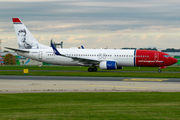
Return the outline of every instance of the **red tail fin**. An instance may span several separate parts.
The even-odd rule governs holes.
[[[22,23],[19,18],[12,18],[13,23]]]

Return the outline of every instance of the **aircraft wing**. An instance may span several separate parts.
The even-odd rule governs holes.
[[[29,53],[29,51],[27,50],[18,49],[6,47],[4,47],[4,48],[12,50],[16,52]]]
[[[99,64],[100,60],[92,59],[85,58],[81,57],[69,56],[64,55],[59,52],[54,46],[51,42],[52,49],[53,47],[54,54],[65,57],[71,58],[75,61],[78,61],[80,63],[78,64],[87,65],[95,64],[95,65]]]
[[[95,65],[99,64],[100,60],[89,59],[85,58],[77,57],[71,57],[74,61],[78,61],[80,65],[81,64],[84,65],[89,65],[94,64]]]

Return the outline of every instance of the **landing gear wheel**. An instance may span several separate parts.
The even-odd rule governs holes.
[[[159,69],[158,72],[161,73],[161,69]]]
[[[88,68],[88,72],[92,72],[94,70],[92,68]]]
[[[88,67],[88,72],[97,72],[97,67],[93,67],[93,69],[91,66],[89,69]]]
[[[97,72],[97,68],[95,67],[91,68],[93,69],[93,72]]]

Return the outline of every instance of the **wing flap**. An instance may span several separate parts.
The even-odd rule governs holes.
[[[99,64],[100,60],[91,59],[85,58],[81,58],[75,57],[77,58],[71,58],[76,61],[77,61],[81,64],[95,64],[95,65]]]

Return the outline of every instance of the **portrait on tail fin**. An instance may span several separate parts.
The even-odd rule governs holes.
[[[26,39],[26,35],[27,33],[25,29],[20,30],[18,32],[18,36],[20,39],[19,40],[21,41],[18,42],[20,50],[21,49],[32,49],[32,46],[31,45],[27,43]]]

